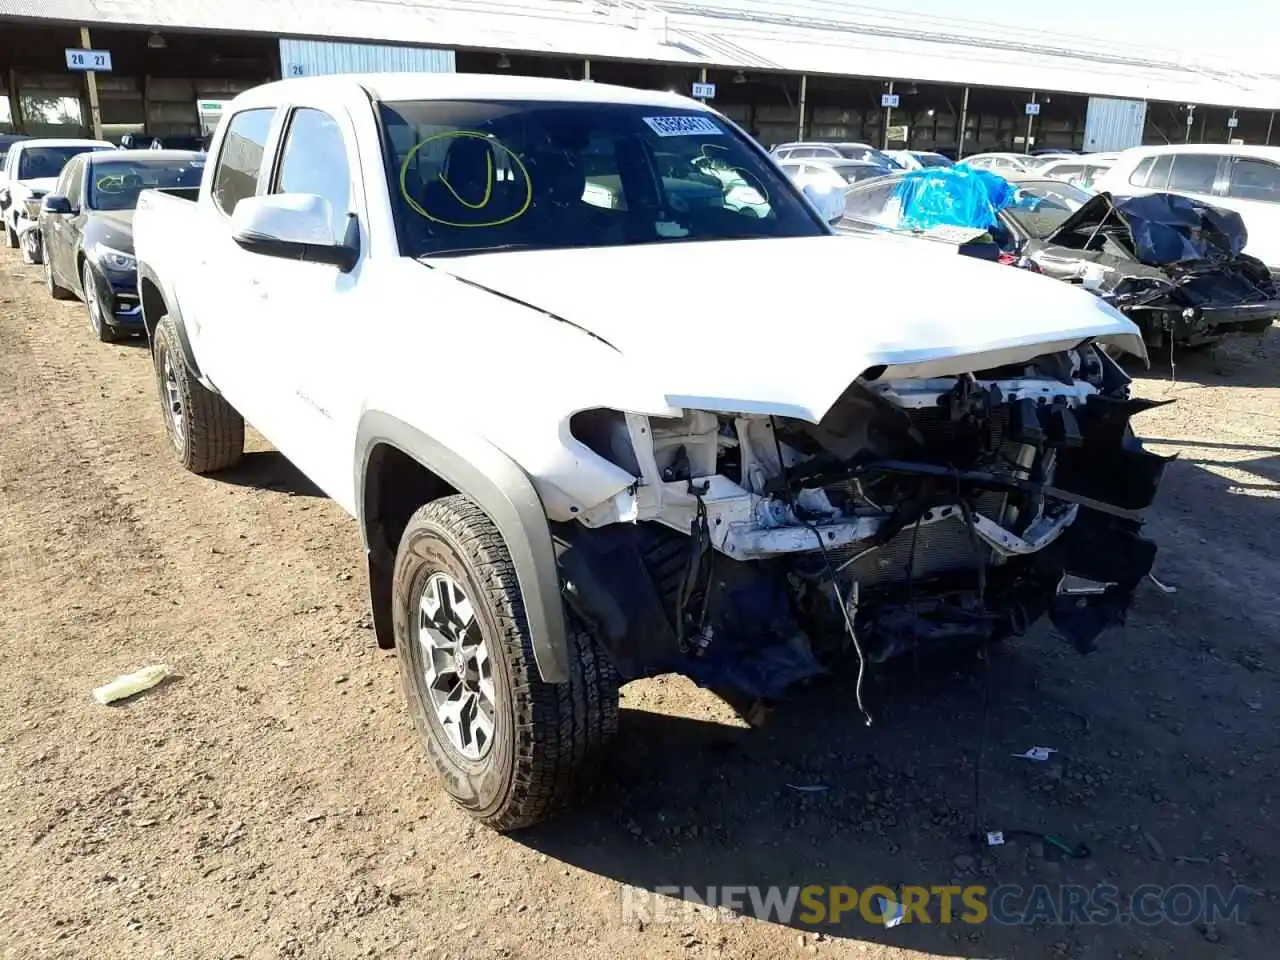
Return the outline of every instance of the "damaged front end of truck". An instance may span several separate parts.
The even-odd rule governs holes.
[[[1157,404],[1130,397],[1128,377],[1099,345],[1090,341],[1022,363],[955,376],[892,379],[882,367],[864,371],[817,423],[792,418],[690,411],[666,419],[593,408],[576,414],[569,425],[578,442],[637,478],[631,487],[572,522],[553,524],[566,601],[609,651],[624,681],[674,671],[715,690],[767,700],[855,655],[865,664],[982,645],[1022,634],[1045,616],[1078,650],[1089,651],[1102,631],[1123,620],[1137,586],[1151,570],[1156,546],[1141,535],[1144,511],[1153,502],[1167,459],[1145,451],[1130,427],[1131,418]]]

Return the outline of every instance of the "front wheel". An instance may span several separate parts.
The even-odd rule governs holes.
[[[83,297],[91,329],[100,342],[109,343],[115,342],[120,338],[114,328],[108,323],[103,310],[96,273],[87,258],[82,266],[82,285]]]
[[[21,238],[22,256],[24,264],[39,265],[43,263],[43,245],[41,235],[38,229],[32,228]]]
[[[568,623],[570,681],[561,685],[542,682],[534,658],[515,569],[501,534],[480,507],[465,496],[450,496],[421,507],[411,518],[399,544],[394,575],[395,634],[401,678],[414,723],[449,795],[474,818],[499,831],[515,830],[548,819],[593,786],[618,728],[618,680],[612,665],[581,626]]]
[[[158,391],[170,444],[186,469],[198,474],[210,473],[233,466],[243,455],[245,426],[243,418],[220,396],[207,388],[191,373],[184,360],[176,327],[172,319],[166,315],[160,319],[153,337],[153,353]]]

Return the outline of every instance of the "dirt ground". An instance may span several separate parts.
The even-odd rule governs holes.
[[[255,436],[245,465],[216,480],[184,474],[166,450],[146,347],[96,343],[80,304],[50,301],[39,269],[0,251],[0,908],[0,958],[641,957],[1274,957],[1280,900],[1280,836],[1274,829],[1280,617],[1280,330],[1212,357],[1155,369],[1138,384],[1142,395],[1179,401],[1144,415],[1138,426],[1160,452],[1176,452],[1150,530],[1162,547],[1156,571],[1177,593],[1145,587],[1129,624],[1085,658],[1044,632],[975,663],[892,673],[869,685],[873,727],[861,724],[848,683],[837,682],[782,707],[762,730],[744,728],[719,701],[680,679],[649,680],[624,689],[621,742],[604,792],[572,816],[516,838],[477,829],[438,790],[403,708],[393,654],[377,651],[368,625],[357,527]],[[681,885],[1113,884],[1124,895],[1143,884],[1245,889],[1238,923],[871,926],[854,914],[822,927],[695,915],[650,923],[622,916],[622,890]],[[176,678],[122,706],[98,706],[89,691],[114,676],[157,661],[173,665]],[[980,828],[1008,833],[1004,847],[974,849],[974,765],[981,749]],[[1090,856],[1068,860],[1021,830],[1088,844]],[[1034,745],[1057,749],[1045,764],[1012,757]]]

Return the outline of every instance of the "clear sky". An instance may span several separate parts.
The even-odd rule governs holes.
[[[892,4],[877,0],[855,0],[862,5],[890,8],[926,15],[960,18],[984,22],[1000,22],[1035,29],[1050,25],[1072,35],[1104,37],[1113,41],[1129,38],[1139,44],[1177,49],[1192,55],[1197,49],[1213,57],[1236,56],[1280,74],[1280,0],[1062,0],[1053,4],[1028,0],[979,0],[967,4],[951,0],[896,0]]]

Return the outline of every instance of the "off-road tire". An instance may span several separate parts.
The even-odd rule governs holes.
[[[159,320],[153,339],[153,358],[161,410],[171,446],[186,469],[197,474],[211,473],[234,466],[243,456],[245,428],[243,417],[221,397],[206,388],[193,376],[184,362],[176,328],[171,318],[167,314]],[[173,375],[173,385],[181,407],[181,424],[178,428],[170,409],[168,373]]]
[[[612,662],[580,624],[567,620],[569,683],[548,684],[539,677],[514,565],[500,532],[478,505],[465,496],[455,495],[431,502],[418,510],[410,519],[398,546],[393,583],[395,639],[402,683],[413,721],[446,791],[468,814],[502,833],[530,826],[553,816],[596,785],[618,725],[618,680]],[[412,627],[427,580],[436,572],[447,574],[464,590],[479,620],[492,668],[495,702],[494,734],[488,753],[477,761],[466,758],[450,743],[427,693],[422,671],[423,656]]]
[[[45,267],[45,273],[46,287],[51,297],[55,300],[66,301],[75,299],[74,293],[70,290],[60,285],[55,278],[50,260],[46,256],[44,265]]]

